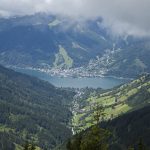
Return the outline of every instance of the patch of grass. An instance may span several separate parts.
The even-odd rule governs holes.
[[[17,144],[15,144],[15,150],[23,150],[23,147]]]
[[[148,67],[139,59],[135,59],[134,64],[136,66],[141,68],[142,69],[146,69]]]
[[[13,131],[15,130],[11,128],[4,125],[1,125],[0,123],[0,132],[6,132]]]
[[[73,66],[73,62],[72,58],[68,55],[67,51],[60,45],[59,46],[59,54],[58,52],[55,56],[55,62],[53,64],[55,68],[63,68],[68,69],[72,67]]]
[[[57,20],[55,20],[52,22],[51,22],[48,24],[50,28],[54,27],[60,24],[62,22],[60,21],[56,19]]]

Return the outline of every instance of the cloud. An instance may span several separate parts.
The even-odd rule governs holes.
[[[150,0],[0,0],[0,16],[4,16],[23,15],[36,13],[39,12],[43,12],[50,13],[63,16],[68,17],[72,19],[92,19],[98,17],[102,17],[104,21],[103,24],[107,27],[111,29],[115,34],[128,34],[138,36],[149,36],[150,34]]]

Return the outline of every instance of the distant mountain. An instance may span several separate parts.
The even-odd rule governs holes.
[[[150,72],[150,38],[136,38],[131,36],[119,37],[113,37],[108,29],[103,27],[102,20],[101,18],[95,20],[83,22],[73,22],[65,18],[61,18],[56,16],[51,16],[44,14],[39,13],[31,16],[15,17],[6,19],[2,18],[0,20],[0,64],[7,66],[30,67],[39,68],[43,68],[66,69],[84,67],[80,70],[81,72],[85,71],[90,73],[95,72],[98,74],[111,75],[126,77],[135,77],[139,74],[146,72]]]
[[[80,23],[72,23],[66,19],[58,18],[54,16],[49,16],[45,14],[35,14],[37,15],[20,17],[5,19],[0,19],[0,63],[6,65],[11,65],[25,67],[25,66],[36,67],[50,66],[53,67],[68,68],[80,66],[86,63],[88,63],[89,59],[93,58],[97,55],[101,55],[105,49],[111,48],[111,41],[106,40],[107,34],[106,32],[99,28],[98,23],[102,20],[98,20],[94,25],[91,21],[87,25],[83,25]]]
[[[130,37],[130,36],[123,41],[125,42],[119,42],[119,45],[117,46],[121,45],[121,46],[118,52],[115,53],[112,57],[114,61],[109,67],[110,68],[108,72],[108,74],[122,76],[129,77],[127,76],[135,77],[140,74],[145,72],[149,72],[150,74],[150,38],[138,38]]]
[[[136,38],[131,36],[125,37],[127,38],[120,37],[120,39],[116,38],[114,38],[114,43],[113,48],[105,50],[102,56],[98,56],[94,59],[91,59],[87,66],[83,68],[87,68],[85,69],[88,73],[95,72],[96,72],[96,74],[104,73],[104,75],[111,75],[119,77],[130,77],[135,78],[140,74],[147,72],[150,73],[150,48],[150,38]]]
[[[27,141],[36,145],[41,148],[46,149],[53,149],[56,145],[61,143],[69,137],[70,137],[72,133],[68,126],[71,117],[71,113],[69,109],[69,105],[73,98],[75,92],[68,91],[61,89],[56,88],[52,85],[44,81],[39,80],[39,79],[18,73],[0,66],[0,149],[9,149],[13,150],[20,147]]]

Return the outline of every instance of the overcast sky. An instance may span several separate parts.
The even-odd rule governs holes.
[[[111,28],[114,33],[117,34],[129,34],[137,36],[145,36],[150,35],[150,0],[0,0],[0,16],[4,16],[23,15],[36,13],[39,12],[46,12],[69,17],[72,19],[82,19],[80,18],[88,19],[92,19],[98,17],[102,17],[104,20],[104,25],[107,27]]]

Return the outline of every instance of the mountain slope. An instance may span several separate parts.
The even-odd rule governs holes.
[[[34,14],[36,15],[4,19],[0,19],[1,24],[0,25],[0,63],[4,65],[12,65],[22,67],[43,67],[47,66],[51,67],[55,67],[53,64],[61,63],[61,67],[65,69],[70,68],[70,64],[67,64],[63,55],[59,53],[61,46],[67,54],[69,58],[73,60],[71,67],[75,67],[80,66],[86,63],[88,63],[89,59],[93,58],[97,55],[101,55],[105,49],[111,48],[111,41],[105,40],[105,37],[108,35],[103,31],[99,30],[98,24],[97,26],[95,22],[95,25],[93,29],[93,25],[89,23],[88,27],[79,23],[74,23],[72,24],[69,20],[60,18],[55,16],[49,16],[45,14]],[[60,58],[55,56],[59,54]],[[98,34],[101,33],[101,36]],[[57,67],[60,67],[59,64]]]
[[[147,149],[150,149],[150,129],[149,131],[150,123],[150,106],[147,106],[139,110],[128,113],[113,120],[106,123],[102,126],[110,130],[114,134],[113,137],[113,145],[111,149],[125,150],[130,146],[135,147],[137,146],[140,139],[142,139],[143,143],[145,144]]]
[[[0,64],[8,66],[28,67],[52,69],[66,69],[77,68],[81,72],[95,73],[98,75],[104,74],[107,75],[112,75],[126,77],[135,77],[139,74],[146,72],[150,72],[150,57],[149,53],[150,49],[150,38],[138,38],[130,36],[122,37],[116,37],[112,36],[108,29],[103,27],[102,19],[98,19],[90,21],[82,22],[73,22],[65,18],[60,18],[56,16],[51,16],[44,14],[35,14],[35,15],[19,17],[9,18],[8,19],[0,18]]]
[[[82,130],[91,126],[94,122],[93,123],[94,110],[97,105],[102,106],[104,109],[105,116],[104,119],[107,120],[115,118],[127,112],[135,110],[143,107],[149,104],[150,102],[150,76],[149,74],[141,77],[128,83],[116,88],[103,92],[100,89],[100,92],[91,92],[91,93],[88,98],[82,99],[82,98],[76,101],[76,102],[79,106],[77,110],[76,108],[75,111],[74,115],[72,119],[72,125],[74,126],[74,130],[77,132]]]
[[[126,40],[125,44],[120,47],[121,48],[119,52],[115,54],[114,53],[113,60],[116,60],[108,67],[110,68],[108,73],[114,75],[123,76],[128,77],[129,75],[133,77],[135,77],[143,72],[150,72],[150,51],[150,39],[148,38],[137,38],[137,39],[132,37],[128,37]]]
[[[0,66],[0,126],[0,138],[2,138],[0,145],[1,149],[3,145],[7,146],[6,142],[10,142],[11,149],[13,150],[15,147],[14,143],[21,145],[27,140],[30,142],[33,142],[38,146],[42,148],[47,148],[49,149],[54,147],[59,144],[70,136],[71,132],[67,125],[71,116],[71,112],[69,110],[68,106],[71,102],[74,95],[74,93],[70,91],[66,91],[62,89],[57,89],[52,85],[44,81],[25,75],[7,69]]]
[[[101,123],[100,126],[94,126],[72,137],[68,142],[61,146],[61,150],[66,150],[66,148],[69,150],[76,149],[76,147],[78,147],[77,149],[80,150],[85,149],[86,144],[89,150],[90,150],[89,146],[92,146],[96,148],[94,149],[99,149],[106,150],[104,149],[115,150],[123,150],[132,149],[139,150],[141,146],[145,148],[143,149],[149,150],[150,148],[150,129],[149,131],[150,123],[150,105],[147,106],[141,109],[128,113],[116,118],[117,119],[110,120],[106,122]],[[99,147],[103,145],[108,146],[108,148],[105,147],[101,148]],[[101,135],[98,139],[98,132]],[[100,138],[104,138],[103,140]]]

